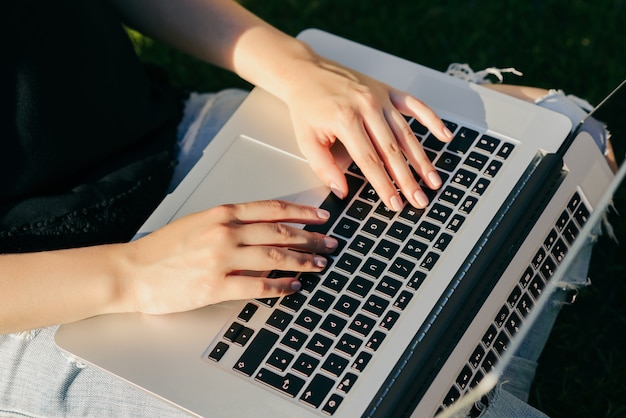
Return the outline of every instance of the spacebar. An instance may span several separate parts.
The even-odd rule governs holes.
[[[261,329],[257,335],[236,363],[233,370],[243,373],[247,376],[251,376],[262,362],[266,355],[272,348],[279,338],[278,335],[265,329]]]
[[[330,228],[343,212],[355,194],[363,184],[364,180],[346,173],[346,178],[348,185],[348,195],[343,199],[338,198],[335,194],[331,193],[328,196],[319,207],[326,210],[330,213],[330,219],[322,225],[308,225],[304,228],[306,231],[317,232],[324,234],[326,234]]]

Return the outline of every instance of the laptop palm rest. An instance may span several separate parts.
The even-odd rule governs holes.
[[[277,199],[309,204],[316,204],[311,201],[310,191],[318,189],[319,201],[323,200],[328,191],[314,174],[305,160],[298,157],[242,135],[236,138],[212,169],[206,173],[205,177],[176,213],[174,219],[222,204],[239,203],[258,200]],[[309,202],[303,202],[305,193]]]

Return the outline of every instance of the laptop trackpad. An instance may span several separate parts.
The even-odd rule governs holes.
[[[244,136],[239,136],[226,151],[177,212],[174,219],[225,203],[239,203],[260,200],[277,199],[306,204],[318,205],[328,193],[326,189],[312,171],[307,162],[300,157],[294,156]]]

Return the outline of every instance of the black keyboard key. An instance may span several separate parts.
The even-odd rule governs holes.
[[[319,275],[312,273],[302,273],[299,278],[300,284],[301,282],[301,287],[300,291],[310,293],[314,290],[319,283],[320,279]]]
[[[278,297],[274,297],[272,298],[266,298],[256,299],[258,302],[269,307],[273,307],[278,302],[279,298]]]
[[[461,157],[455,155],[448,152],[444,152],[436,162],[434,167],[436,167],[449,172],[453,172],[461,161]]]
[[[306,349],[313,353],[322,357],[327,353],[331,346],[333,342],[333,340],[323,335],[319,334],[314,334],[311,338],[306,346]]]
[[[358,220],[363,220],[368,215],[373,206],[361,200],[355,200],[348,210],[346,214]]]
[[[465,220],[464,216],[457,213],[452,217],[450,221],[446,227],[447,230],[452,232],[454,233],[458,232],[460,228]]]
[[[520,317],[515,313],[517,312],[512,312],[504,326],[511,336],[515,336],[519,330],[519,329],[521,325],[521,321]]]
[[[391,242],[387,240],[382,239],[374,250],[374,254],[378,255],[386,260],[390,260],[396,255],[399,248],[399,245]]]
[[[482,135],[478,141],[476,145],[476,147],[488,152],[489,153],[493,153],[501,142],[499,139],[486,135]]]
[[[350,330],[363,337],[367,336],[375,326],[375,320],[369,317],[362,314],[358,314],[354,319],[351,324],[349,328]]]
[[[400,316],[401,315],[397,312],[392,310],[389,310],[382,319],[379,325],[380,327],[381,328],[387,331],[390,331],[396,323]]]
[[[349,292],[362,298],[364,298],[368,294],[374,283],[371,281],[360,276],[356,276],[350,283],[347,289]]]
[[[279,309],[275,309],[272,313],[266,322],[267,325],[275,329],[280,332],[284,331],[294,317],[292,315]]]
[[[349,360],[334,353],[331,353],[323,364],[321,368],[328,373],[333,376],[338,377],[343,373],[348,366]]]
[[[361,231],[368,233],[375,237],[379,237],[387,227],[387,223],[379,219],[375,218],[369,218],[366,222]]]
[[[363,351],[359,353],[357,357],[354,361],[351,366],[352,369],[358,372],[363,372],[365,368],[373,356],[367,352]]]
[[[322,410],[325,414],[332,415],[334,414],[341,403],[343,399],[341,396],[335,393],[331,395],[329,399],[322,409]]]
[[[309,305],[320,310],[320,311],[325,312],[330,308],[336,297],[322,290],[318,290],[311,298],[309,302]]]
[[[461,200],[464,194],[464,192],[457,188],[452,186],[446,186],[443,190],[440,196],[440,199],[451,204],[451,205],[456,206]]]
[[[390,237],[398,240],[404,242],[411,232],[413,228],[408,225],[398,221],[395,221],[390,227],[386,235]]]
[[[456,383],[458,387],[461,391],[464,391],[469,385],[471,381],[471,379],[473,375],[471,368],[469,366],[465,366],[460,373],[456,380]]]
[[[489,157],[483,154],[472,151],[464,161],[464,165],[468,166],[477,170],[477,171],[481,171],[486,164],[489,159]]]
[[[514,148],[514,144],[504,142],[497,154],[497,156],[503,159],[507,159],[512,152]]]
[[[356,374],[352,373],[348,372],[350,373],[346,373],[344,377],[342,378],[337,386],[337,391],[338,391],[344,394],[347,394],[354,385],[355,384],[358,377]]]
[[[574,213],[574,217],[578,223],[581,227],[584,226],[588,219],[590,214],[589,210],[586,206],[581,204],[576,212]]]
[[[229,341],[234,342],[234,341],[239,334],[244,328],[244,326],[243,325],[236,322],[233,322],[223,335],[223,338]]]
[[[393,304],[394,307],[401,310],[404,310],[410,301],[413,295],[412,293],[405,290],[400,293],[400,294]]]
[[[252,317],[257,310],[258,306],[252,303],[247,303],[240,313],[238,315],[238,319],[239,319],[244,322],[248,322]]]
[[[295,323],[303,328],[308,331],[312,331],[317,325],[321,319],[322,316],[307,309],[304,309],[302,313],[298,317],[295,322]]]
[[[374,351],[378,350],[378,349],[382,343],[386,335],[386,334],[380,331],[375,331],[372,335],[368,341],[365,346],[368,350]]]
[[[420,271],[416,271],[411,278],[407,283],[407,287],[413,290],[417,290],[421,285],[424,281],[426,277],[425,273]]]
[[[356,354],[363,342],[362,340],[350,334],[344,333],[335,346],[336,350],[348,356],[348,357],[352,357]]]
[[[533,271],[529,266],[525,271],[520,279],[519,283],[522,288],[526,288],[532,279],[533,275]]]
[[[438,253],[430,252],[424,257],[420,265],[420,267],[425,270],[428,271],[432,270],[435,264],[439,259],[440,255]]]
[[[409,204],[406,204],[400,213],[399,217],[413,224],[417,223],[425,211],[422,209],[418,209]]]
[[[377,317],[379,317],[382,315],[389,304],[389,301],[380,297],[376,295],[371,295],[363,306],[363,310],[368,312]]]
[[[324,320],[320,326],[320,330],[324,331],[333,336],[333,337],[337,337],[343,330],[348,321],[333,314],[329,314]]]
[[[376,207],[375,213],[388,220],[390,220],[395,216],[395,212],[387,207],[384,203],[380,203],[377,208]]]
[[[347,283],[349,279],[345,276],[333,271],[329,273],[327,277],[324,281],[322,285],[326,288],[336,293],[338,293],[344,288]]]
[[[439,203],[434,203],[431,208],[427,214],[427,217],[436,221],[442,224],[446,222],[446,221],[452,213],[452,209]]]
[[[479,344],[474,351],[472,355],[469,360],[469,365],[470,363],[471,367],[475,369],[478,368],[485,354],[485,351]]]
[[[460,169],[453,175],[452,183],[461,186],[465,188],[469,188],[476,178],[477,174],[464,169]]]
[[[369,183],[367,183],[359,195],[360,198],[364,200],[368,201],[372,203],[377,203],[380,199],[372,185]]]
[[[526,317],[530,312],[534,305],[532,299],[529,294],[524,294],[518,303],[517,307],[517,311],[524,317]]]
[[[224,341],[219,341],[215,346],[211,352],[209,353],[208,358],[215,361],[220,361],[225,353],[229,349],[229,345],[223,342]]]
[[[579,231],[578,227],[575,224],[573,220],[571,220],[566,226],[563,231],[563,236],[569,245],[572,245],[575,239],[578,235]]]
[[[346,217],[342,217],[339,221],[336,226],[333,230],[333,233],[349,239],[355,234],[359,227],[359,224],[355,221]]]
[[[556,264],[551,257],[547,257],[543,265],[541,266],[540,271],[543,277],[546,281],[553,275],[556,269]]]
[[[490,325],[490,326],[483,336],[481,340],[485,347],[490,348],[497,335],[497,330],[494,325]]]
[[[448,144],[447,149],[452,152],[456,152],[460,154],[465,154],[469,149],[478,135],[478,132],[471,129],[462,126],[454,137],[452,141]]]
[[[413,132],[421,136],[427,135],[425,134],[428,133],[428,129],[418,121],[415,119],[413,119],[410,124],[410,126]]]
[[[501,356],[502,356],[507,349],[510,340],[509,338],[504,331],[501,331],[495,341],[493,346],[497,353]]]
[[[305,353],[301,353],[296,360],[293,365],[291,369],[305,376],[310,376],[314,372],[318,365],[320,361],[316,358],[309,355]]]
[[[382,273],[386,267],[385,263],[377,259],[370,257],[365,262],[360,270],[362,273],[366,274],[375,279],[379,277]]]
[[[319,225],[307,225],[304,229],[308,231],[317,232],[324,234],[328,232],[329,228],[333,225],[343,211],[354,195],[363,184],[365,181],[350,174],[345,174],[348,185],[348,195],[343,199],[339,198],[331,192],[320,206],[321,209],[327,210],[330,214],[330,218],[326,223]]]
[[[460,212],[466,215],[469,215],[476,205],[478,201],[477,197],[471,196],[467,196],[459,208]]]
[[[297,395],[304,385],[305,381],[302,379],[292,374],[288,373],[284,376],[282,376],[273,372],[268,369],[262,368],[255,377],[256,380],[263,383],[276,390],[292,398]]]
[[[499,328],[502,327],[510,311],[509,310],[506,306],[503,306],[500,310],[498,314],[496,316],[494,320],[495,325]]]
[[[475,185],[471,188],[471,192],[479,196],[482,196],[487,188],[490,184],[490,180],[486,178],[482,177],[477,180],[477,181]]]
[[[397,257],[391,265],[390,264],[389,271],[390,273],[394,274],[403,279],[407,278],[410,273],[415,268],[415,263],[409,261],[401,257]]]
[[[281,341],[281,344],[296,351],[297,351],[302,347],[305,342],[307,338],[306,334],[302,332],[292,328],[290,328],[285,334]]]
[[[298,312],[303,305],[305,304],[306,300],[306,296],[299,292],[285,296],[281,301],[280,305],[294,312]]]
[[[402,251],[403,254],[408,256],[416,260],[418,260],[422,257],[428,247],[425,243],[412,239],[407,242]]]
[[[265,357],[270,351],[278,340],[278,335],[268,330],[261,328],[256,337],[252,340],[250,344],[236,363],[233,369],[247,376],[252,376]]]
[[[327,377],[317,373],[300,397],[300,401],[314,408],[318,408],[326,397],[334,385],[335,381]]]
[[[502,166],[502,162],[496,160],[492,160],[487,166],[484,171],[484,175],[491,178],[495,177],[501,168]]]
[[[387,276],[384,276],[381,280],[376,287],[377,291],[391,298],[395,296],[402,286],[402,282]]]
[[[294,355],[277,347],[267,359],[266,364],[274,368],[280,372],[284,372],[293,359]]]
[[[445,144],[445,143],[437,139],[434,135],[430,134],[425,138],[423,142],[423,146],[432,150],[438,151],[442,149]]]
[[[335,305],[333,309],[337,312],[345,315],[351,317],[355,312],[360,305],[360,301],[347,295],[342,295],[339,299]]]
[[[441,228],[431,223],[426,221],[422,221],[417,228],[415,232],[416,235],[428,241],[432,241],[438,233]]]
[[[361,255],[367,255],[374,243],[374,241],[361,235],[357,235],[350,244],[349,249]]]
[[[516,285],[511,292],[508,298],[507,297],[507,302],[510,308],[513,308],[522,295],[522,292],[520,288]]]
[[[362,259],[358,257],[348,253],[344,253],[336,262],[335,266],[342,270],[350,275],[354,273],[360,264]]]
[[[457,388],[454,386],[452,386],[449,391],[446,395],[443,401],[443,405],[447,407],[451,405],[459,399],[461,395]]]
[[[452,239],[452,235],[445,233],[441,233],[437,238],[433,244],[433,248],[437,250],[442,252],[445,250]]]

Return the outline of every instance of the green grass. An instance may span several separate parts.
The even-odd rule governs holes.
[[[623,31],[626,1],[535,0],[501,1],[454,0],[422,2],[413,1],[314,0],[242,0],[247,7],[287,33],[294,35],[308,27],[318,27],[443,71],[450,62],[466,62],[476,69],[490,66],[515,67],[524,73],[523,78],[507,77],[505,81],[549,88],[556,87],[596,102],[626,75],[626,39]],[[623,342],[626,338],[626,251],[605,237],[597,245],[589,275],[594,285],[581,292],[576,303],[563,309],[543,355],[531,396],[531,402],[553,417],[626,417],[626,362],[624,358]],[[227,87],[248,85],[232,75],[199,62],[138,36],[136,44],[144,59],[165,66],[175,84],[193,89],[212,91]],[[611,221],[621,242],[626,241],[626,222],[614,214]],[[623,185],[615,199],[615,205],[622,213],[626,212],[626,191]],[[626,141],[619,137],[622,152]]]

